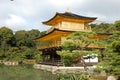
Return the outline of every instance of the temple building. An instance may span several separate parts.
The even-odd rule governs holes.
[[[57,62],[61,59],[59,55],[56,54],[57,49],[58,50],[61,50],[61,44],[64,43],[65,39],[66,41],[66,37],[74,32],[78,31],[85,32],[91,32],[91,28],[88,24],[92,22],[98,18],[94,17],[91,17],[81,16],[70,12],[67,12],[63,13],[56,13],[55,16],[47,21],[43,22],[44,25],[52,26],[51,27],[46,33],[44,36],[40,37],[35,40],[37,44],[37,46],[36,46],[38,50],[42,51],[43,63],[50,64]],[[95,36],[92,38],[104,37],[106,36],[101,36],[97,35],[99,36]]]

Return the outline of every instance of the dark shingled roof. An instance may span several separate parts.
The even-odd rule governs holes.
[[[57,12],[54,17],[53,17],[49,20],[41,23],[46,24],[56,18],[57,15],[58,17],[58,15],[62,17],[74,19],[83,20],[92,20],[89,22],[91,22],[96,19],[98,18],[94,17],[87,17],[75,14],[70,12],[60,13]]]
[[[64,12],[66,13],[56,13],[64,17],[68,17],[78,19],[93,19],[93,20],[98,18],[94,17],[87,17],[79,15],[69,12]]]

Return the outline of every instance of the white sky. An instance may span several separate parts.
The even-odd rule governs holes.
[[[47,27],[40,22],[42,22],[47,20],[54,16],[56,12],[59,12],[64,13],[68,7],[69,8],[70,8],[72,13],[73,13],[84,16],[92,17],[96,17],[98,18],[97,20],[104,22],[111,22],[111,23],[115,21],[120,19],[120,0],[13,0],[15,1],[7,0],[0,0],[0,27],[6,26],[7,27],[8,27],[14,31],[20,30],[24,30],[39,29],[41,31],[47,30],[49,28]]]

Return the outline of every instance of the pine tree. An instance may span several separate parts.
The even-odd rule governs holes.
[[[114,25],[115,29],[112,36],[110,37],[106,40],[108,44],[106,50],[105,51],[104,58],[102,62],[98,64],[98,68],[102,70],[106,70],[107,73],[116,75],[120,75],[120,21],[117,21],[117,23],[116,21]]]

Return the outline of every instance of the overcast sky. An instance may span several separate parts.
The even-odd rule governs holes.
[[[12,0],[14,1],[8,0],[0,0],[0,27],[6,26],[13,30],[14,31],[20,30],[24,30],[39,29],[41,31],[47,30],[49,27],[46,26],[41,23],[42,22],[47,20],[54,16],[56,12],[59,12],[64,13],[68,7],[69,8],[70,8],[72,13],[73,13],[84,16],[92,17],[96,17],[98,18],[96,22],[108,22],[113,23],[115,21],[120,19],[120,0]]]

